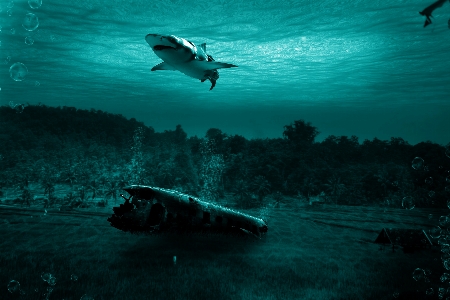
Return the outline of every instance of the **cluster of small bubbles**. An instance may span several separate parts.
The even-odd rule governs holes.
[[[450,279],[450,274],[448,273],[443,273],[440,278],[441,282],[444,282]]]
[[[442,287],[438,289],[438,295],[439,299],[442,299],[444,296],[446,292],[445,288],[442,288]]]
[[[431,185],[433,182],[433,178],[431,177],[427,177],[425,180],[425,182],[426,184]]]
[[[30,8],[35,9],[36,9],[40,8],[42,4],[42,0],[28,0],[28,5],[29,3]]]
[[[72,281],[77,281],[78,280],[78,276],[74,274],[72,274],[70,278]]]
[[[424,161],[423,159],[419,157],[415,157],[412,161],[412,168],[416,170],[418,170],[422,169],[424,165]]]
[[[20,284],[19,282],[15,280],[11,280],[8,284],[8,286],[7,287],[9,292],[13,294],[18,293],[20,290]]]
[[[51,286],[54,286],[56,283],[56,279],[52,274],[48,273],[42,273],[41,276],[41,278]]]
[[[214,139],[206,139],[201,146],[201,152],[203,157],[202,161],[201,172],[201,178],[203,181],[203,185],[200,194],[201,199],[206,201],[215,202],[219,197],[220,185],[224,167],[224,160],[222,154],[216,154],[216,147]]]
[[[409,196],[402,198],[402,207],[406,209],[412,210],[415,207],[414,198],[410,196]]]
[[[425,275],[425,274],[424,270],[420,268],[416,268],[413,272],[413,279],[417,281],[424,279]]]
[[[10,1],[7,6],[9,8],[15,7],[14,6],[14,1]]]
[[[10,75],[11,78],[16,81],[22,81],[28,73],[28,69],[27,68],[23,63],[17,62],[11,66],[9,71]]]
[[[446,216],[442,216],[439,218],[439,222],[441,226],[447,226],[447,225],[449,221],[448,217]]]
[[[95,299],[91,296],[86,294],[84,295],[79,299],[82,300],[93,300]]]
[[[433,288],[428,288],[426,291],[426,295],[430,296],[434,294],[434,292]]]
[[[28,36],[25,38],[25,44],[28,45],[33,45],[34,43],[34,39],[32,37]]]
[[[8,11],[7,9],[7,14],[8,16],[12,16],[12,11],[10,8]]]
[[[27,13],[29,14],[26,14],[22,23],[23,28],[28,31],[33,31],[38,28],[39,24],[39,21],[37,16],[36,15],[32,13]]]

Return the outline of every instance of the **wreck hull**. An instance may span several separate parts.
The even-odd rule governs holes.
[[[266,233],[268,229],[267,225],[263,220],[244,213],[215,204],[204,201],[192,196],[172,190],[155,187],[139,185],[133,185],[123,189],[131,195],[131,199],[126,199],[125,203],[113,208],[114,214],[108,220],[112,226],[123,231],[134,233],[140,233],[155,234],[167,232],[188,233],[216,233],[246,235],[252,235],[259,238]]]

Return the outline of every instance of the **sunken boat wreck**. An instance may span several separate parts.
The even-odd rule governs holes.
[[[192,196],[173,190],[155,187],[139,185],[133,185],[123,189],[131,196],[128,198],[121,194],[126,201],[118,207],[113,207],[113,215],[108,220],[113,227],[126,232],[137,233],[156,234],[168,232],[185,233],[218,233],[238,235],[250,235],[260,238],[269,230],[265,221],[259,218],[228,208],[212,203],[204,201]]]

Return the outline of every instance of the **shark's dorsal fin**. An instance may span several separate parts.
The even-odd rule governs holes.
[[[201,45],[200,43],[200,46],[205,53],[206,53],[206,43],[202,43]]]
[[[177,70],[170,65],[164,62],[161,63],[155,66],[151,69],[151,71],[162,70]]]

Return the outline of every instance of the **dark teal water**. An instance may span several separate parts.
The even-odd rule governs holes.
[[[330,135],[356,135],[361,139],[401,137],[413,144],[427,140],[446,145],[450,139],[450,30],[448,26],[450,3],[434,11],[433,25],[423,28],[425,18],[418,14],[432,1],[370,0],[278,1],[203,1],[85,1],[44,0],[40,8],[32,10],[25,0],[11,2],[1,1],[0,24],[2,28],[0,35],[0,106],[11,102],[99,109],[135,118],[160,131],[172,129],[179,123],[189,135],[203,136],[208,128],[215,127],[229,134],[240,134],[250,138],[281,137],[284,125],[300,119],[310,122],[320,130],[319,141]],[[220,77],[215,88],[209,92],[209,82],[204,83],[177,72],[166,71],[150,72],[151,67],[161,62],[143,39],[147,33],[174,34],[198,44],[206,42],[208,52],[217,61],[235,64],[238,68],[220,70]],[[24,80],[16,82],[10,78],[9,69],[14,62],[24,63],[29,71]],[[22,25],[27,12],[38,16],[39,25],[35,31],[26,31]],[[25,44],[26,36],[35,40],[32,45]]]

